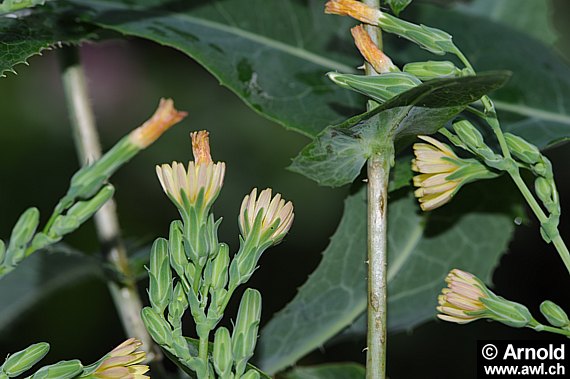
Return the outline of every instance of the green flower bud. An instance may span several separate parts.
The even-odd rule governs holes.
[[[231,372],[233,362],[232,351],[232,343],[229,331],[224,327],[219,327],[215,333],[214,339],[213,358],[213,365],[216,372],[222,379],[228,377]]]
[[[232,349],[236,368],[236,372],[239,376],[244,372],[247,362],[253,355],[257,340],[258,330],[261,314],[261,295],[258,290],[251,289],[247,289],[242,298],[232,336]]]
[[[34,374],[30,379],[69,379],[74,378],[80,374],[83,370],[83,366],[79,360],[71,360],[67,361],[61,361],[55,364],[43,367]]]
[[[50,236],[40,232],[35,235],[30,246],[31,251],[36,251],[58,242],[62,239],[62,235],[56,236]]]
[[[141,317],[149,333],[153,339],[156,343],[162,346],[170,346],[172,337],[172,330],[166,320],[157,313],[150,307],[144,307],[141,312]]]
[[[547,207],[553,203],[553,199],[552,197],[553,193],[552,182],[544,177],[537,177],[535,181],[535,191],[537,195],[540,199]]]
[[[95,196],[88,200],[84,201],[79,201],[68,210],[65,217],[75,217],[80,225],[82,224],[90,218],[113,196],[114,192],[114,188],[111,184],[107,184],[100,189]]]
[[[13,229],[11,235],[7,251],[6,250],[4,260],[8,266],[16,266],[25,256],[27,245],[32,239],[39,223],[39,212],[37,208],[29,208],[21,215]]]
[[[541,154],[538,148],[528,142],[522,138],[517,136],[510,133],[503,133],[508,147],[512,154],[521,161],[528,164],[535,164],[541,162]]]
[[[79,220],[75,216],[69,215],[59,215],[55,220],[49,230],[49,233],[54,236],[63,236],[72,232],[79,228],[81,224]]]
[[[170,323],[174,328],[181,327],[181,319],[185,311],[188,307],[187,297],[185,293],[181,283],[180,282],[176,284],[174,289],[172,299],[168,305],[168,319]]]
[[[228,279],[229,253],[229,249],[227,244],[220,244],[219,252],[215,259],[213,260],[211,265],[212,269],[211,273],[212,287],[216,290],[222,289],[226,286]]]
[[[459,137],[467,146],[473,150],[476,150],[480,148],[487,147],[481,134],[469,121],[465,120],[461,120],[453,124],[453,128]]]
[[[249,369],[242,377],[241,375],[241,379],[259,379],[260,377],[260,373],[253,369]]]
[[[547,300],[542,302],[540,306],[540,310],[542,314],[543,314],[550,324],[554,326],[559,328],[566,327],[570,325],[570,321],[566,313],[562,308],[551,301]]]
[[[184,277],[185,267],[189,263],[184,248],[183,243],[182,228],[183,226],[181,222],[177,220],[178,221],[173,221],[170,225],[169,239],[168,243],[170,256],[170,263],[178,275],[178,276],[182,278]]]
[[[150,301],[153,307],[158,313],[162,314],[168,305],[172,296],[172,274],[169,261],[168,252],[168,242],[162,238],[158,238],[154,243],[152,247],[150,259],[149,282],[149,288],[148,292]]]
[[[403,68],[403,71],[412,75],[413,75],[421,80],[429,80],[438,78],[453,77],[461,76],[461,70],[456,67],[451,61],[428,61],[426,62],[414,62],[406,64]]]
[[[4,241],[0,239],[0,266],[4,260],[5,254],[5,245]]]
[[[421,84],[421,81],[412,75],[401,72],[393,72],[375,76],[356,75],[348,74],[341,74],[334,72],[330,72],[326,74],[334,83],[344,88],[355,91],[371,98],[381,103],[383,103],[401,93]]]
[[[521,304],[507,300],[499,296],[494,295],[492,296],[480,299],[482,303],[486,306],[488,312],[487,317],[512,327],[519,328],[528,326],[532,319],[532,316],[527,308]]]
[[[28,370],[34,365],[42,359],[43,359],[50,349],[50,344],[43,342],[34,344],[23,350],[9,356],[6,360],[1,369],[10,377],[18,376]]]

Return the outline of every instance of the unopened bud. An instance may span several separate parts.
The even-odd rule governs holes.
[[[461,70],[456,67],[451,61],[427,61],[425,62],[414,62],[406,64],[403,68],[404,72],[411,74],[423,81],[441,78],[457,77],[461,75]]]
[[[547,300],[542,302],[540,306],[540,310],[542,314],[543,314],[550,324],[554,326],[559,328],[566,327],[570,325],[570,321],[566,313],[562,308],[551,301]]]
[[[77,377],[83,370],[83,366],[79,360],[70,360],[68,361],[61,361],[55,364],[43,367],[34,374],[30,379],[69,379]]]
[[[149,333],[155,342],[160,345],[165,346],[169,346],[171,341],[172,331],[166,320],[157,313],[150,307],[145,307],[141,312],[141,317]]]
[[[168,255],[168,244],[166,240],[162,238],[158,238],[154,243],[151,250],[149,277],[149,288],[148,293],[151,304],[155,311],[162,314],[166,308],[172,296],[172,273],[170,267]]]
[[[552,199],[553,191],[551,181],[542,177],[537,177],[535,181],[535,191],[537,195],[543,203],[552,203]]]
[[[232,344],[230,334],[227,328],[221,327],[216,330],[214,338],[213,357],[213,361],[214,369],[221,379],[222,378],[228,377],[231,372],[233,362],[232,349]]]
[[[27,245],[32,239],[39,223],[39,212],[37,208],[29,208],[20,216],[12,231],[5,259],[8,266],[14,266],[24,259]]]
[[[169,237],[168,243],[170,260],[171,265],[177,273],[180,278],[184,277],[185,267],[189,263],[184,249],[182,231],[183,224],[179,220],[175,220],[170,224]]]
[[[528,326],[533,319],[528,309],[524,305],[507,300],[499,296],[494,295],[486,298],[481,298],[481,302],[486,306],[488,313],[488,317],[494,320],[515,328],[520,328]]]
[[[170,323],[174,328],[181,327],[181,319],[185,311],[188,307],[188,301],[182,285],[179,281],[174,288],[172,298],[168,305],[168,318]]]
[[[383,103],[408,90],[421,84],[420,80],[410,74],[401,72],[390,72],[385,74],[372,76],[347,74],[342,74],[330,72],[326,74],[334,83],[344,88],[350,89],[369,97],[381,103]]]
[[[247,362],[253,354],[257,340],[257,336],[261,313],[261,295],[257,290],[251,289],[247,289],[242,298],[232,336],[232,348],[234,359],[236,363],[236,372],[244,373]]]
[[[260,377],[260,376],[259,372],[253,369],[249,369],[242,377],[241,375],[241,379],[259,379]]]
[[[111,184],[107,184],[101,188],[95,196],[88,200],[84,201],[79,201],[67,211],[66,216],[72,216],[76,218],[80,224],[82,224],[93,216],[93,214],[99,210],[114,194],[114,188]]]
[[[486,146],[483,138],[481,134],[468,120],[462,120],[457,122],[453,123],[453,128],[461,140],[470,148],[474,150]]]
[[[220,244],[219,252],[215,258],[212,263],[212,285],[214,289],[220,289],[225,288],[228,280],[229,253],[228,245],[224,244]]]
[[[517,136],[510,133],[504,133],[505,140],[509,149],[514,156],[523,162],[529,164],[535,164],[541,162],[541,154],[538,148],[528,142],[522,138]]]
[[[0,239],[0,266],[4,260],[5,254],[5,245],[4,241]]]
[[[50,344],[43,342],[32,345],[23,350],[13,354],[8,357],[2,367],[2,371],[6,373],[10,377],[14,377],[19,375],[30,369],[34,365],[42,359],[43,359],[50,349]]]

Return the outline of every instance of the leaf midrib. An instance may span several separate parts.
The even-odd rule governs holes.
[[[323,67],[344,72],[355,72],[355,69],[350,66],[332,59],[326,58],[310,51],[268,37],[250,32],[243,29],[205,19],[198,18],[184,13],[163,13],[155,12],[158,16],[162,17],[166,15],[169,17],[174,17],[182,20],[237,36],[286,53]],[[85,2],[88,4],[98,3],[105,7],[122,10],[129,9],[143,11],[145,8],[134,8],[126,7],[99,0]]]

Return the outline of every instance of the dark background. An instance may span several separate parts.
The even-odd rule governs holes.
[[[236,249],[238,232],[236,220],[242,197],[254,187],[271,187],[295,203],[295,223],[285,242],[265,254],[250,285],[264,294],[263,321],[284,306],[317,265],[342,213],[342,201],[350,188],[328,189],[284,169],[308,140],[258,116],[194,62],[181,53],[152,43],[133,39],[83,45],[81,50],[103,145],[106,149],[149,116],[162,96],[174,98],[177,108],[190,112],[188,118],[170,131],[113,177],[123,235],[133,250],[148,245],[155,237],[167,235],[169,222],[178,215],[163,193],[154,172],[154,164],[192,159],[188,133],[193,130],[206,129],[210,130],[213,159],[227,162],[227,173],[224,188],[215,207],[216,215],[224,218],[219,237]],[[44,223],[55,203],[65,192],[69,179],[78,167],[59,78],[57,51],[49,51],[30,60],[30,67],[16,67],[19,74],[0,79],[0,110],[2,130],[0,137],[0,237],[6,240],[18,216],[30,205],[39,207]],[[0,355],[18,350],[34,342],[49,341],[53,348],[45,363],[77,357],[85,362],[94,361],[125,338],[105,284],[96,277],[90,276],[44,301],[0,332]],[[391,378],[471,378],[475,370],[477,340],[554,338],[553,336],[481,321],[464,326],[432,321],[408,332],[391,335],[389,340],[388,373]],[[494,290],[506,298],[524,303],[536,315],[541,301],[550,299],[570,310],[569,278],[555,250],[541,240],[534,217],[529,217],[530,223],[517,227],[516,235],[493,277]],[[302,364],[330,361],[365,361],[364,340],[358,340],[322,348],[302,360]],[[567,164],[570,152],[566,145],[546,152],[554,165],[563,208],[570,203],[570,176]],[[553,18],[560,37],[556,47],[568,61],[570,36],[565,24],[570,7],[567,1],[558,0]],[[93,226],[90,222],[65,240],[73,247],[96,254],[98,247]],[[568,216],[563,212],[562,234],[568,240]]]

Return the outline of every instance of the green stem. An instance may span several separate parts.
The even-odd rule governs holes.
[[[367,348],[366,379],[384,379],[386,375],[386,362],[387,330],[386,326],[387,312],[387,199],[391,152],[384,152],[384,154],[375,154],[370,157],[367,164],[368,188],[368,267]],[[380,28],[367,24],[366,29],[375,44],[382,50],[382,37]],[[366,5],[378,9],[380,5],[378,0],[363,0]],[[377,75],[372,66],[365,62],[365,75]],[[368,105],[369,110],[376,105],[369,100]]]
[[[549,332],[566,336],[570,336],[570,331],[568,330],[558,328],[544,325],[539,323],[535,321],[535,323],[531,323],[529,326],[536,331],[540,332],[543,331]]]
[[[162,354],[153,342],[144,325],[140,316],[142,305],[129,265],[125,248],[120,237],[120,229],[114,201],[111,199],[95,214],[94,218],[98,236],[102,246],[105,247],[104,256],[111,264],[124,280],[120,283],[109,277],[107,283],[124,328],[127,335],[139,338],[146,347],[148,360],[161,360]],[[61,68],[64,91],[69,110],[71,124],[77,152],[82,164],[86,164],[101,157],[101,149],[92,109],[89,99],[84,72],[80,62],[78,49],[73,47],[61,50]]]
[[[374,154],[368,161],[367,169],[368,175],[368,309],[367,354],[366,379],[384,379],[386,368],[386,355],[387,333],[386,323],[387,315],[387,200],[390,165],[390,158],[384,155]]]
[[[515,183],[535,215],[541,224],[547,223],[549,219],[536,199],[520,175],[520,167],[514,163],[507,171]],[[497,138],[501,148],[504,158],[513,162],[510,151],[498,120],[493,102],[489,97],[485,95],[481,99],[485,109],[483,117],[491,127]],[[559,233],[551,239],[557,251],[570,274],[570,253]],[[464,64],[468,68],[475,73],[475,71],[469,61],[458,48],[455,53]],[[473,108],[468,107],[469,111],[479,114],[481,112]]]
[[[209,333],[205,336],[200,336],[199,341],[199,358],[202,362],[205,368],[205,375],[204,379],[208,377],[208,359],[209,337]],[[198,379],[202,379],[204,378],[200,378]]]

